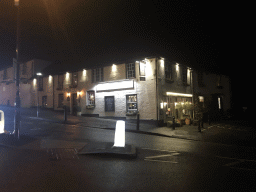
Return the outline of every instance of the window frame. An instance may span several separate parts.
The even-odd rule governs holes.
[[[127,63],[126,66],[126,78],[128,79],[132,78],[136,78],[136,67],[135,63]]]
[[[58,95],[58,108],[63,108],[64,106],[64,95],[65,94],[61,93],[59,94]],[[63,99],[61,100],[60,98],[61,98]],[[59,96],[63,96],[61,97]]]
[[[105,81],[104,80],[104,72],[103,68],[95,68],[97,69],[92,69],[92,80],[91,78],[92,83],[101,82]]]
[[[95,106],[95,91],[93,90],[89,90],[91,91],[87,91],[86,96],[86,105],[89,106]],[[92,103],[90,98],[91,96],[92,95],[94,96],[93,102]],[[91,94],[89,93],[93,93]]]
[[[133,115],[137,114],[138,110],[138,103],[137,94],[128,94],[130,95],[126,95],[126,111],[127,115],[129,112],[132,116]],[[136,103],[136,109],[129,109],[129,106],[127,105],[131,104],[135,103]],[[136,96],[136,101],[129,101],[129,96]]]

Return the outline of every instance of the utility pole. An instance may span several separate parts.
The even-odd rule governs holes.
[[[16,53],[17,67],[15,76],[16,84],[16,93],[15,104],[16,102],[15,109],[14,126],[14,134],[15,138],[19,139],[20,129],[20,104],[19,87],[19,83],[20,77],[19,73],[20,69],[19,58],[19,46],[20,28],[20,16],[19,0],[15,0],[15,5],[17,8],[17,34],[16,49]]]

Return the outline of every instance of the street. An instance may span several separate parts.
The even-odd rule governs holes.
[[[0,183],[1,191],[253,191],[256,169],[255,148],[250,146],[240,146],[207,141],[200,141],[185,139],[166,137],[149,134],[145,134],[133,132],[126,132],[125,136],[126,144],[134,145],[137,150],[137,158],[128,158],[121,156],[114,156],[110,154],[101,154],[79,155],[77,152],[82,149],[101,142],[114,142],[114,130],[88,127],[84,127],[81,123],[73,124],[63,124],[50,121],[45,121],[34,118],[29,118],[27,115],[26,121],[22,121],[21,142],[2,142],[5,144],[0,145]],[[1,135],[2,139],[7,137]]]

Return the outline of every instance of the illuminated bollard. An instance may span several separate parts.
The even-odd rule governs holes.
[[[4,117],[4,113],[1,109],[0,112],[0,134],[3,133],[4,133],[4,126],[5,122]]]
[[[114,144],[113,147],[125,147],[125,121],[119,120],[116,123],[115,136],[114,140]]]

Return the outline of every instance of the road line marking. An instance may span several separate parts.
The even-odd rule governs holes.
[[[159,162],[170,163],[179,163],[177,162],[172,161],[168,161],[156,160],[148,159],[144,159],[144,160],[149,161]]]
[[[241,163],[243,161],[237,161],[235,162],[230,163],[223,165],[226,166],[231,166]]]
[[[236,158],[225,157],[219,156],[215,156],[219,158],[230,159],[237,160],[242,162],[247,161],[256,162],[256,160],[240,159]]]
[[[177,155],[180,153],[173,153],[175,154],[171,154],[163,155],[153,156],[145,157],[146,159],[157,158],[165,157]]]
[[[163,150],[156,149],[146,148],[140,148],[143,149],[157,151],[166,152],[173,153],[177,153],[177,151],[173,151]]]

